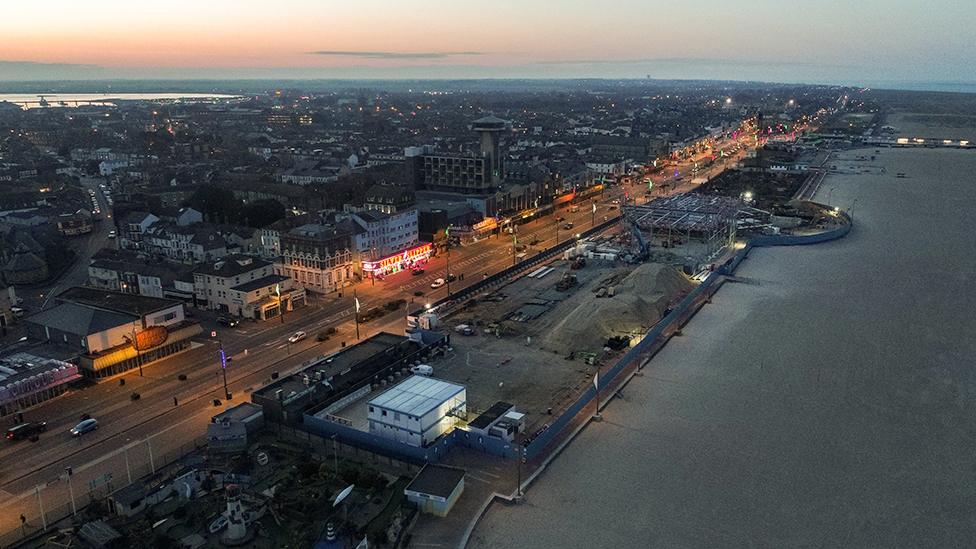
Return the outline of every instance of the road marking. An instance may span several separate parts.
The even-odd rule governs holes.
[[[285,343],[280,345],[274,348],[279,349],[280,349],[284,348],[289,344]]]

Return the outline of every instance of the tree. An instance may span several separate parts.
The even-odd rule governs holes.
[[[203,185],[197,189],[188,201],[189,205],[202,213],[207,221],[219,223],[227,223],[234,222],[240,217],[241,202],[235,198],[232,191],[211,185]]]
[[[286,213],[285,206],[276,200],[272,199],[264,199],[255,201],[245,205],[241,211],[239,222],[254,228],[261,228],[271,224],[285,217]]]

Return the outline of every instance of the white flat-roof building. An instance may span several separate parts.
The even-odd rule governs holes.
[[[440,436],[452,430],[458,418],[466,418],[466,390],[464,386],[433,378],[415,375],[408,378],[374,398],[368,402],[368,417],[370,433],[414,446],[425,447],[437,440]]]

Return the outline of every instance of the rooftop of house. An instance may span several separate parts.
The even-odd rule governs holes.
[[[67,333],[85,336],[102,332],[119,326],[126,325],[138,320],[138,316],[95,308],[90,306],[68,302],[60,304],[29,316],[25,321],[55,329]]]
[[[269,266],[271,263],[262,259],[241,254],[234,254],[223,258],[217,261],[206,263],[196,268],[194,272],[197,274],[222,277],[232,277]]]
[[[257,279],[240,284],[231,288],[231,290],[247,293],[258,289],[281,283],[290,277],[275,274],[271,274]]]
[[[435,464],[427,463],[404,490],[434,496],[447,499],[454,492],[465,476],[465,471],[459,468]]]
[[[102,309],[128,315],[136,315],[140,316],[178,305],[179,301],[86,287],[73,287],[66,290],[57,296],[57,301],[63,303],[73,303]]]
[[[465,390],[464,386],[430,377],[414,375],[387,390],[369,401],[369,405],[416,417],[421,417],[453,398],[459,393]]]

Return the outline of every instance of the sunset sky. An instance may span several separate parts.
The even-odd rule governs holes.
[[[131,0],[46,0],[42,2],[5,2],[0,15],[0,79],[171,77],[441,78],[448,77],[613,77],[718,78],[841,82],[900,80],[972,81],[976,72],[972,30],[976,15],[976,2],[959,0],[818,1],[766,0],[680,2],[648,0],[445,0],[441,1],[219,0],[169,0],[152,2]]]

